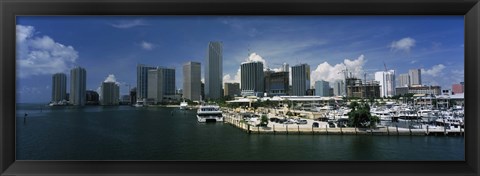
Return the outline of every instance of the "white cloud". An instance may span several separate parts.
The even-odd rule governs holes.
[[[401,39],[397,41],[393,41],[390,46],[390,48],[394,51],[400,51],[409,52],[411,48],[415,46],[415,42],[416,42],[413,38],[407,37],[402,39]]]
[[[230,74],[225,74],[223,77],[223,82],[226,83],[240,83],[241,79],[241,69],[239,68],[233,78],[232,77]]]
[[[66,46],[53,40],[53,39],[48,36],[35,37],[35,28],[31,26],[16,25],[17,49],[17,65],[19,66],[18,75],[22,78],[34,75],[39,75],[52,74],[60,72],[67,72],[74,64],[78,57],[78,52],[71,46]]]
[[[341,71],[347,68],[349,73],[350,71],[354,77],[360,78],[363,73],[363,67],[365,63],[364,55],[360,55],[357,59],[354,60],[346,59],[341,63],[335,65],[331,65],[327,62],[324,62],[318,65],[315,70],[312,71],[311,76],[311,85],[314,85],[315,81],[324,80],[330,82],[334,82],[338,80],[344,80],[345,77],[343,72]]]
[[[142,41],[141,44],[140,44],[143,49],[148,50],[152,50],[154,47],[155,46],[151,43],[144,41]]]
[[[265,59],[263,59],[263,57],[254,52],[253,54],[252,52],[246,60],[248,62],[262,62],[264,66],[264,68],[268,66],[265,64],[267,64]]]
[[[418,62],[417,60],[414,60],[410,61],[410,64],[414,64]]]
[[[115,75],[113,74],[109,74],[105,80],[104,81],[104,82],[108,82],[117,83],[115,84],[120,85],[120,82],[117,81]]]
[[[421,69],[421,73],[427,75],[435,77],[439,76],[446,67],[442,64],[437,64],[439,65],[435,65],[430,69]]]
[[[137,20],[132,20],[118,21],[120,22],[113,24],[109,24],[113,27],[123,29],[130,28],[138,26],[143,26],[147,25],[144,21],[140,19],[135,19]]]

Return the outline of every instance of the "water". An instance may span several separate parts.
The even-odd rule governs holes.
[[[297,160],[421,160],[425,161],[440,160],[464,160],[464,138],[452,136],[346,136],[336,135],[276,135],[270,134],[250,135],[230,125],[221,123],[207,124],[201,124],[196,121],[196,111],[191,110],[183,111],[176,108],[137,108],[125,106],[104,107],[100,106],[89,106],[81,108],[71,107],[47,107],[36,104],[18,104],[17,109],[17,151],[16,155],[18,160],[270,160],[292,161]],[[26,123],[22,118],[28,112]]]

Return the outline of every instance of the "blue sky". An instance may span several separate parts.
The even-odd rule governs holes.
[[[69,69],[76,65],[87,69],[87,89],[96,90],[105,79],[119,81],[121,94],[127,94],[128,84],[135,88],[136,81],[136,65],[140,63],[153,66],[176,67],[176,87],[182,89],[182,65],[189,61],[197,61],[202,63],[202,79],[208,41],[223,41],[223,70],[225,82],[239,82],[239,63],[249,60],[263,61],[268,68],[275,69],[283,63],[287,63],[291,66],[302,63],[310,64],[312,72],[312,82],[319,80],[331,81],[343,78],[338,72],[346,67],[359,76],[367,72],[367,79],[373,79],[374,72],[384,70],[384,62],[388,70],[393,69],[397,75],[414,68],[422,69],[422,84],[440,85],[445,89],[450,89],[452,84],[464,81],[464,16],[62,16],[19,16],[17,20],[17,102],[49,102],[51,94],[51,75],[57,72],[67,72],[69,85]]]

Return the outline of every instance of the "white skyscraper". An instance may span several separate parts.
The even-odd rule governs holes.
[[[346,96],[345,89],[345,84],[343,80],[338,80],[340,81],[335,81],[333,85],[334,93],[335,96]]]
[[[409,73],[410,81],[410,85],[422,85],[421,76],[421,70],[419,69],[410,69],[408,75]]]
[[[148,70],[148,74],[147,95],[147,104],[156,104],[163,101],[164,90],[163,86],[164,84],[163,73],[162,69],[155,69],[151,70]]]
[[[183,98],[185,98],[194,101],[198,101],[200,100],[201,88],[201,64],[198,62],[188,62],[183,65]]]
[[[375,81],[378,81],[380,86],[380,96],[383,97],[390,97],[395,95],[395,72],[394,70],[390,70],[388,71],[384,71],[376,72],[375,75]]]
[[[70,104],[72,104],[78,106],[84,106],[86,102],[86,71],[84,68],[80,67],[76,67],[71,70],[71,74],[70,95],[70,100],[69,98]]]
[[[398,76],[399,84],[396,86],[402,87],[406,87],[410,86],[410,79],[409,74],[401,74]]]
[[[205,94],[206,98],[215,99],[221,98],[223,94],[222,88],[223,76],[223,44],[220,42],[209,42],[206,59],[205,68]]]

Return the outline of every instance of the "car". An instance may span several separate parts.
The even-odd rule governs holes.
[[[329,127],[331,128],[335,128],[335,124],[332,122],[328,122]]]
[[[308,123],[307,120],[301,119],[302,120],[297,120],[297,122],[295,123],[300,124],[307,124]]]

